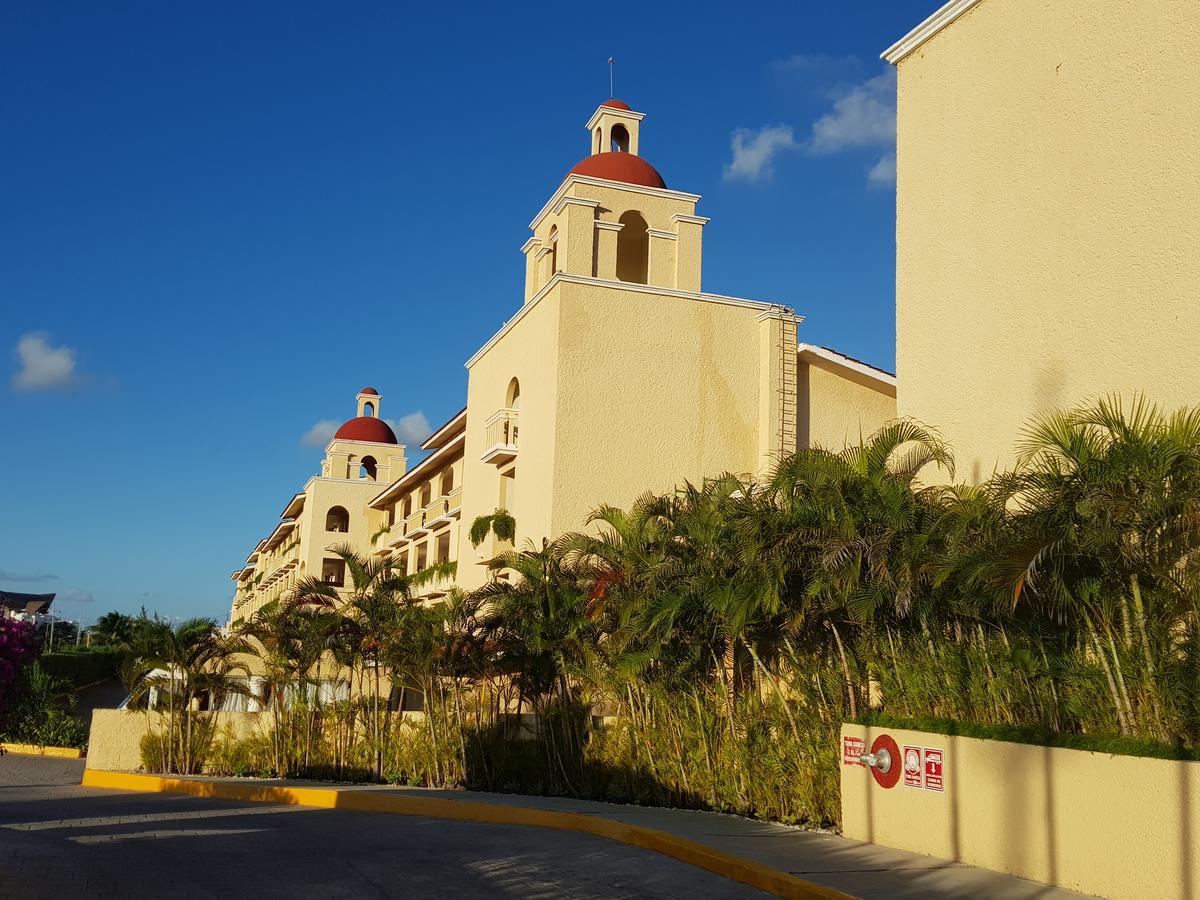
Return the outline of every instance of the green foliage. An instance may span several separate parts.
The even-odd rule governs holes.
[[[23,669],[9,700],[0,728],[0,739],[23,743],[67,747],[86,747],[87,733],[84,723],[70,713],[73,697],[70,681],[50,675],[36,663]]]
[[[453,579],[457,573],[457,560],[447,560],[427,567],[411,576],[409,582],[413,587],[417,587],[441,580]]]
[[[493,533],[500,540],[510,542],[515,541],[516,525],[514,517],[504,509],[497,508],[492,514],[477,517],[472,524],[469,533],[469,539],[474,547],[480,546],[487,537],[489,533]]]
[[[386,523],[370,536],[370,542],[373,546],[377,543],[378,539],[386,534],[390,531],[391,526]]]
[[[66,680],[76,687],[81,687],[117,676],[119,666],[125,654],[119,647],[96,647],[87,650],[44,653],[40,656],[38,662],[42,669],[52,676]]]

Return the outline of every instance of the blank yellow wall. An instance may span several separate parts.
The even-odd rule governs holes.
[[[838,367],[807,359],[802,355],[799,363],[797,383],[797,439],[799,448],[817,446],[836,451],[870,436],[882,425],[896,416],[896,397],[894,388]]]
[[[1043,0],[984,0],[898,64],[897,316],[899,411],[940,427],[958,450],[960,477],[978,481],[1012,460],[1015,433],[1034,410],[1070,405],[1106,392],[1145,392],[1170,407],[1200,401],[1200,371],[1193,365],[1200,339],[1200,4],[1193,0],[1109,0],[1105,2],[1047,2]]]

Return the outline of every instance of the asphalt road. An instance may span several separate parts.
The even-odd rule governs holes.
[[[78,787],[83,762],[10,755],[0,757],[0,896],[3,900],[91,898],[347,898],[426,897],[617,898],[621,897],[718,898],[765,896],[752,889],[657,854],[587,835],[543,829],[212,800],[174,795],[103,791]]]

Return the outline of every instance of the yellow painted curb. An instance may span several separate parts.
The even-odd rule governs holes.
[[[85,769],[82,786],[148,792],[169,792],[239,801],[263,802],[499,824],[531,826],[583,832],[663,854],[689,864],[776,895],[797,900],[853,900],[849,895],[799,878],[782,871],[662,831],[624,823],[594,815],[479,802],[407,796],[368,791],[242,784],[234,782],[197,780]]]
[[[0,744],[6,752],[18,755],[26,755],[77,759],[85,756],[85,751],[78,748],[9,743]]]

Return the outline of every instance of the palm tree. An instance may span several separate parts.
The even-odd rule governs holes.
[[[129,671],[132,701],[136,703],[155,691],[160,699],[165,698],[167,719],[163,763],[164,770],[190,774],[200,771],[211,735],[207,722],[197,722],[198,707],[205,698],[214,710],[226,694],[248,692],[242,677],[249,673],[234,657],[248,648],[241,639],[225,637],[214,619],[192,618],[173,628],[166,621],[156,620],[145,628],[143,654],[135,658]]]

